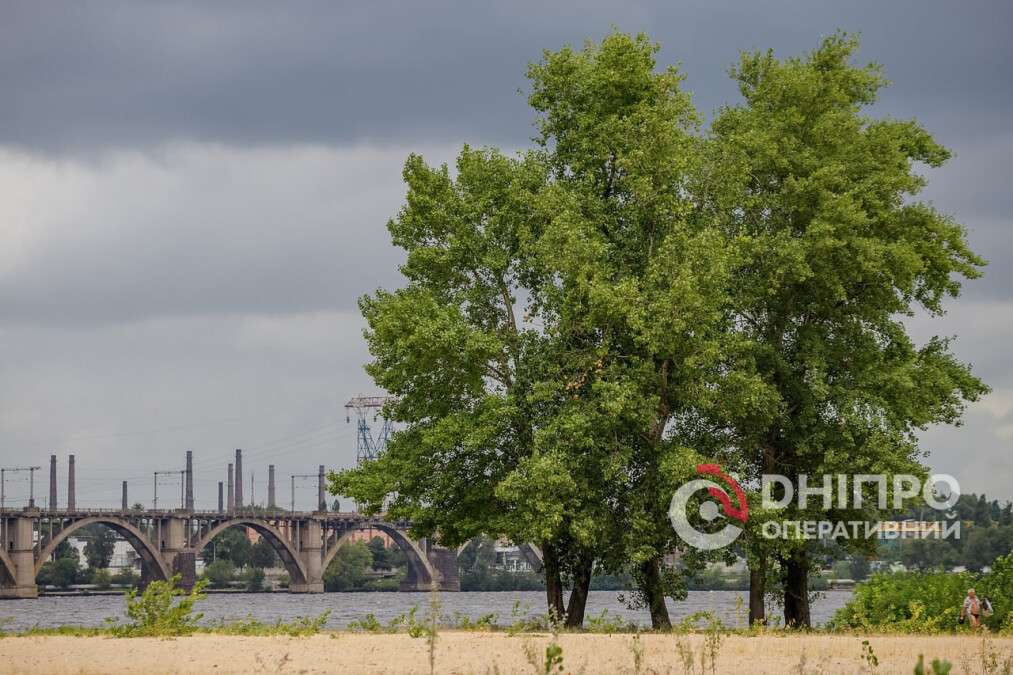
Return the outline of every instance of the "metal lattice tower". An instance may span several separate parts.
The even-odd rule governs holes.
[[[353,410],[357,420],[357,463],[376,459],[379,454],[385,447],[393,428],[393,423],[382,416],[382,407],[392,397],[384,396],[368,396],[358,395],[345,404],[347,422],[351,422],[351,417]],[[378,420],[382,421],[378,435],[374,437],[371,430],[370,423]]]

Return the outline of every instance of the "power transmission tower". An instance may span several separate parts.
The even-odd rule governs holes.
[[[28,504],[29,508],[34,508],[34,471],[41,470],[41,466],[31,466],[29,467],[8,467],[0,469],[0,509],[4,508],[5,496],[5,490],[6,474],[12,473],[29,472],[29,499]]]
[[[382,407],[392,397],[384,396],[365,396],[361,395],[353,398],[344,406],[346,410],[346,422],[350,422],[353,410],[357,421],[357,463],[376,459],[385,447],[393,428],[393,423],[382,416]],[[370,423],[378,420],[382,421],[378,435],[374,437],[371,430]]]

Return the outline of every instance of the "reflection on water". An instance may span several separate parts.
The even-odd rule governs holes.
[[[239,593],[211,594],[197,606],[204,615],[204,622],[252,618],[265,622],[286,621],[305,616],[317,616],[330,609],[327,628],[341,628],[371,612],[383,623],[417,605],[422,609],[428,607],[429,593],[330,593],[314,595],[300,595],[283,593],[251,594]],[[23,630],[35,625],[44,626],[69,625],[100,626],[108,616],[125,620],[123,597],[114,595],[80,597],[44,597],[28,600],[0,600],[0,628],[7,630]],[[522,614],[540,614],[545,612],[545,595],[540,592],[461,592],[440,594],[443,612],[449,617],[459,614],[475,618],[491,613],[497,614],[497,623],[506,625],[514,621],[514,606],[519,602]],[[687,600],[679,603],[668,601],[673,622],[699,611],[712,611],[731,626],[744,624],[747,601],[745,593],[733,591],[690,591]],[[617,598],[618,593],[611,591],[591,591],[587,605],[587,616],[597,615],[607,608],[609,616],[616,616],[649,627],[649,614],[644,610],[629,610]],[[851,591],[829,591],[822,594],[812,605],[812,617],[815,624],[825,623],[851,596]],[[778,610],[772,607],[770,617],[778,616]]]

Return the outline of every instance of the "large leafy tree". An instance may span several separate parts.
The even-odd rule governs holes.
[[[662,556],[679,546],[665,513],[673,488],[690,471],[696,457],[671,433],[681,415],[715,402],[728,371],[721,357],[727,316],[721,298],[728,285],[724,238],[692,217],[695,207],[687,192],[698,149],[695,114],[675,69],[655,71],[655,47],[647,39],[615,33],[597,45],[548,53],[529,69],[532,107],[539,112],[539,149],[518,159],[465,148],[458,160],[456,178],[413,157],[406,162],[407,205],[389,226],[394,242],[407,251],[404,289],[379,292],[361,301],[373,361],[366,369],[395,398],[387,413],[405,425],[376,462],[332,476],[331,490],[352,496],[374,511],[388,502],[391,515],[411,518],[419,535],[438,533],[442,541],[456,545],[482,532],[540,544],[545,561],[549,610],[563,614],[561,578],[569,575],[574,589],[565,613],[570,624],[580,624],[594,564],[616,569],[632,564],[656,627],[669,625],[663,597],[677,591],[662,568]]]
[[[537,268],[548,281],[536,287],[536,305],[555,318],[567,348],[556,375],[541,385],[558,402],[553,416],[538,433],[560,451],[574,474],[588,476],[584,485],[603,508],[585,508],[575,518],[588,540],[600,542],[595,552],[603,566],[612,571],[631,566],[656,629],[670,626],[664,596],[682,593],[676,577],[663,564],[664,556],[682,546],[665,515],[674,489],[691,474],[700,455],[684,444],[684,426],[723,398],[735,399],[744,374],[723,356],[730,338],[725,297],[730,272],[726,240],[703,219],[689,189],[700,166],[696,115],[676,68],[656,68],[656,47],[644,35],[633,37],[614,32],[598,45],[550,52],[528,72],[534,86],[530,104],[541,113],[539,142],[552,177],[539,200],[550,217],[538,243]]]
[[[485,532],[542,545],[550,610],[562,615],[561,559],[557,543],[564,515],[545,495],[575,492],[572,479],[555,457],[534,455],[534,431],[544,413],[528,396],[563,348],[536,316],[526,315],[519,305],[534,296],[533,286],[538,282],[530,261],[530,247],[540,225],[533,198],[545,185],[547,170],[536,155],[511,159],[494,150],[463,149],[458,158],[455,178],[446,166],[433,168],[416,155],[406,161],[403,174],[408,190],[405,207],[388,225],[394,244],[406,250],[405,286],[395,291],[381,290],[359,302],[368,326],[366,337],[373,359],[366,370],[382,388],[395,396],[385,414],[404,425],[390,438],[385,451],[376,461],[330,476],[331,491],[355,498],[367,512],[386,508],[391,516],[411,519],[416,535],[439,535],[440,541],[453,547]],[[505,497],[502,486],[509,480],[529,486],[531,499],[518,502],[516,489]]]
[[[719,427],[755,474],[780,473],[795,479],[800,474],[923,473],[916,433],[931,423],[958,423],[966,401],[976,400],[987,388],[950,354],[948,339],[934,338],[918,346],[908,334],[902,319],[916,312],[941,315],[945,298],[959,295],[962,278],[976,278],[983,261],[968,248],[963,227],[914,197],[926,183],[917,166],[939,167],[950,154],[914,121],[871,118],[865,111],[885,83],[879,67],[852,65],[857,40],[841,34],[825,39],[817,49],[804,57],[778,60],[770,53],[745,53],[732,72],[745,102],[721,110],[713,123],[709,151],[711,168],[697,190],[702,207],[739,253],[729,295],[739,337],[740,357],[752,363],[767,395],[774,392],[776,405],[759,417],[728,406]],[[769,562],[776,562],[783,590],[786,624],[809,625],[807,578],[811,557],[804,541],[794,541],[772,549],[757,545],[753,551],[753,598],[761,597]],[[818,501],[808,513],[790,509],[781,518],[854,517],[855,513],[825,511]],[[754,606],[753,620],[762,618],[762,602]],[[865,518],[878,516],[866,507]]]

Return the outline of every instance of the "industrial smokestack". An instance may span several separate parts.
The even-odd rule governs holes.
[[[243,480],[242,457],[242,453],[241,449],[236,449],[235,470],[235,509],[241,509],[243,505]]]
[[[193,511],[194,504],[193,485],[193,474],[192,451],[188,450],[186,454],[185,487],[185,509],[188,511]]]
[[[223,497],[224,489],[223,482],[219,480],[218,485],[218,512],[221,513],[224,511],[224,495]]]
[[[121,508],[123,511],[127,511],[129,507],[128,502],[128,483],[124,480],[122,483],[122,493]]]
[[[48,506],[50,510],[54,510],[58,508],[57,497],[57,462],[56,455],[52,454],[50,460],[50,472],[49,495],[49,501]]]
[[[324,476],[325,474],[325,469],[324,465],[319,465],[318,474],[318,511],[326,511],[325,486]]]
[[[268,468],[268,508],[273,509],[276,507],[275,498],[275,467],[272,463]]]
[[[72,511],[76,510],[75,472],[75,455],[70,453],[68,460],[68,481],[67,504],[67,510]]]
[[[227,486],[227,508],[229,513],[233,512],[235,508],[234,483],[234,472],[233,463],[228,463]]]

